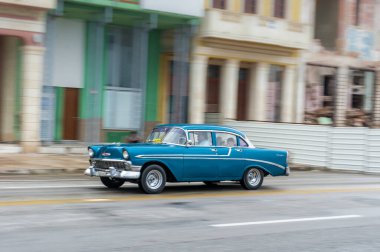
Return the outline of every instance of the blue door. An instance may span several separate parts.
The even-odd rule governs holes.
[[[211,146],[207,147],[201,146],[190,146],[185,149],[183,163],[184,161],[183,173],[183,177],[188,180],[197,181],[218,180],[218,166],[217,151],[215,147]]]
[[[245,166],[244,153],[244,148],[239,146],[238,138],[234,135],[229,133],[223,132],[216,132],[215,136],[217,147],[217,155],[220,161],[219,164],[219,176],[220,180],[233,180],[240,179],[243,170]]]
[[[219,174],[220,180],[231,180],[240,179],[243,170],[245,166],[244,154],[244,148],[238,147],[217,147],[217,155],[220,160],[219,165]]]
[[[183,167],[183,178],[188,181],[210,181],[218,179],[218,168],[217,149],[213,145],[212,136],[211,132],[205,131],[194,131],[189,133],[189,138],[192,142],[192,145],[185,148],[184,152]]]

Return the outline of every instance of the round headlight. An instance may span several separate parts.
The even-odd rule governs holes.
[[[88,154],[91,158],[92,157],[94,156],[94,152],[90,147],[88,150]]]
[[[129,155],[127,151],[125,149],[122,153],[124,159],[128,159]]]

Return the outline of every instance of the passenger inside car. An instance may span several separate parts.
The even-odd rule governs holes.
[[[236,146],[236,144],[235,140],[231,137],[227,139],[227,146],[230,147]]]

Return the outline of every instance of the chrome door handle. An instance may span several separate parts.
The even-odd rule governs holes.
[[[216,152],[218,150],[215,148],[211,148],[211,151]]]
[[[236,149],[236,151],[241,152],[242,152],[242,149]]]

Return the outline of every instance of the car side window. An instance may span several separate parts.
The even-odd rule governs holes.
[[[195,131],[189,133],[189,138],[193,143],[194,146],[212,146],[212,136],[211,132],[203,131]]]
[[[217,146],[221,146],[232,147],[237,146],[237,139],[235,135],[227,133],[223,133],[217,132],[216,134],[216,138]]]
[[[239,138],[239,146],[244,147],[248,147],[249,146],[247,142],[240,137]]]

